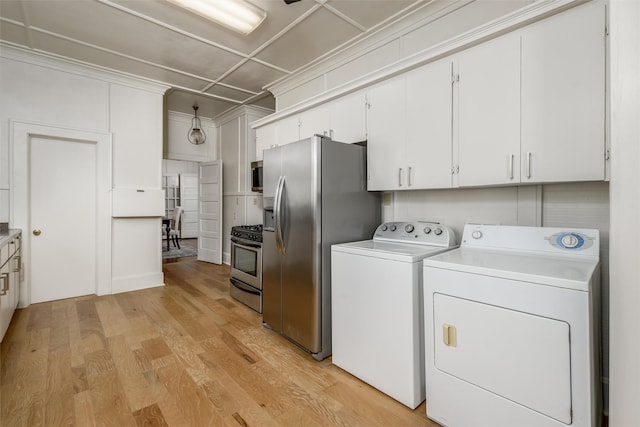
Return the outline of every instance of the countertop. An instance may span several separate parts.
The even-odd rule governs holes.
[[[0,232],[0,247],[4,246],[4,245],[21,233],[21,229],[10,229],[4,232]]]

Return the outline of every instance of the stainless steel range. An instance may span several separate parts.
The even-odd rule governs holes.
[[[232,227],[231,236],[231,252],[230,293],[232,297],[245,304],[256,311],[262,314],[262,225],[244,225]]]

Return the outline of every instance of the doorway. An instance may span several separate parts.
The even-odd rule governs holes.
[[[75,130],[20,122],[12,122],[13,139],[12,212],[12,224],[23,230],[24,253],[26,269],[20,303],[21,307],[34,303],[91,294],[110,294],[111,284],[111,214],[110,191],[111,187],[110,152],[111,138],[109,134]]]

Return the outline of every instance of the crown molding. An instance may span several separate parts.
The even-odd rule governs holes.
[[[0,40],[0,58],[4,58],[12,60],[81,76],[93,78],[110,83],[117,84],[151,92],[160,94],[164,94],[170,87],[164,83],[148,79],[145,79],[135,75],[116,71],[84,62],[70,59],[57,55],[29,49]]]
[[[247,115],[249,114],[258,115],[262,117],[273,113],[273,110],[267,108],[256,106],[250,106],[245,105],[241,106],[235,107],[231,110],[228,110],[216,116],[213,120],[216,124],[217,127],[229,121],[246,114]]]

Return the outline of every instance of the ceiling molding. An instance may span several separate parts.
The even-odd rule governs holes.
[[[85,77],[90,77],[111,83],[119,84],[151,92],[164,94],[170,87],[165,83],[109,69],[92,64],[82,62],[46,52],[37,51],[3,41],[0,41],[0,57],[43,67]]]

